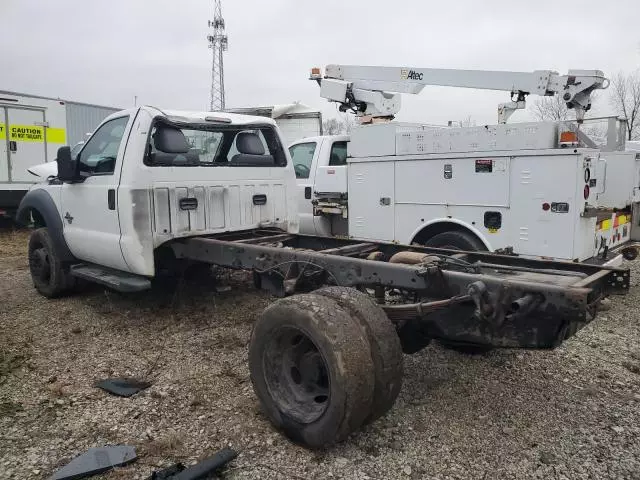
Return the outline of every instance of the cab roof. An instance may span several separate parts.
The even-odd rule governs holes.
[[[276,122],[272,119],[264,117],[230,113],[224,112],[202,112],[192,111],[164,110],[151,106],[143,106],[139,108],[145,111],[153,117],[161,116],[165,118],[170,122],[183,123],[206,124],[214,125],[217,123],[231,125],[254,125],[256,124],[276,126]],[[113,114],[106,119],[116,118],[125,114],[133,115],[139,110],[135,107],[134,109],[124,110]]]

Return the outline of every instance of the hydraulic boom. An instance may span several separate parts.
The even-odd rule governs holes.
[[[540,70],[528,72],[440,69],[423,69],[404,67],[387,67],[344,65],[328,65],[323,77],[319,68],[312,69],[311,79],[317,80],[321,87],[321,96],[331,101],[339,103],[341,111],[353,110],[358,116],[376,118],[393,118],[401,108],[400,93],[419,94],[426,85],[433,85],[505,91],[511,93],[511,101],[498,106],[499,123],[505,123],[515,110],[525,108],[525,97],[530,94],[545,96],[561,95],[568,108],[575,110],[577,120],[581,121],[591,106],[590,96],[594,90],[608,88],[609,82],[601,70],[570,70],[566,76],[550,70]]]

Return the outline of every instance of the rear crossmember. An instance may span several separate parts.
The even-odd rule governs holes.
[[[239,269],[254,270],[256,283],[280,296],[312,290],[323,284],[333,284],[372,292],[403,340],[419,338],[444,340],[458,344],[521,348],[554,348],[594,318],[599,302],[608,295],[625,293],[629,288],[629,269],[556,261],[534,260],[512,255],[502,255],[484,252],[461,252],[434,248],[296,235],[266,229],[246,232],[177,240],[171,245],[176,257]]]

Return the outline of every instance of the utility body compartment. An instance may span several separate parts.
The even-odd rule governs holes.
[[[335,214],[348,221],[347,232],[350,237],[407,244],[424,241],[424,232],[465,231],[476,237],[487,250],[511,249],[518,254],[583,262],[598,255],[607,259],[608,251],[621,247],[632,239],[632,205],[640,200],[640,163],[635,152],[608,151],[560,142],[562,132],[573,130],[563,122],[537,122],[458,128],[388,122],[361,126],[353,129],[348,146],[348,167],[330,177],[325,158],[318,158],[314,187],[315,233],[322,233],[318,226],[323,221],[333,226],[324,231],[335,231]],[[347,176],[346,188],[341,175]]]

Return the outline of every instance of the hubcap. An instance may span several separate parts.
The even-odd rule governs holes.
[[[46,249],[41,247],[33,250],[31,253],[29,258],[30,262],[30,269],[33,277],[45,282],[50,279],[51,269],[49,258]]]
[[[321,353],[311,339],[304,333],[296,328],[290,327],[282,327],[272,338],[266,346],[263,357],[265,381],[272,397],[279,410],[301,423],[310,423],[318,419],[327,409],[330,397],[329,378],[326,362]]]

